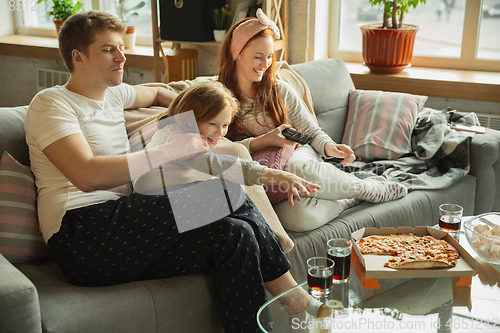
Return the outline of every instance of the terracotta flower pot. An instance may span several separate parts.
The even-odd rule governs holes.
[[[65,21],[66,20],[61,20],[54,18],[53,21],[55,25],[56,29],[56,33],[58,34],[60,30],[62,25]]]
[[[408,67],[412,58],[415,39],[416,34],[421,26],[405,24],[403,29],[386,29],[380,28],[381,23],[372,23],[370,24],[359,24],[362,34],[362,56],[365,63],[373,72],[386,73],[394,73],[399,72]]]

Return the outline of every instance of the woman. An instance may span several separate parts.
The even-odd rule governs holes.
[[[284,128],[295,127],[314,138],[310,143],[295,150],[284,169],[322,187],[320,190],[296,204],[294,208],[286,207],[282,202],[274,206],[284,226],[289,230],[302,231],[314,229],[336,217],[344,210],[364,201],[377,203],[403,198],[407,193],[407,189],[401,184],[385,181],[384,177],[379,177],[361,180],[354,176],[346,173],[328,163],[323,162],[322,157],[331,158],[341,158],[344,165],[349,165],[355,158],[353,151],[347,145],[337,144],[316,124],[295,91],[285,82],[276,79],[275,70],[274,39],[279,37],[279,29],[259,10],[256,18],[246,18],[235,24],[228,32],[221,48],[219,57],[218,80],[231,90],[241,104],[239,113],[235,118],[229,129],[227,138],[243,143],[251,153],[263,148],[273,146],[280,147],[296,144],[286,139],[281,133]]]

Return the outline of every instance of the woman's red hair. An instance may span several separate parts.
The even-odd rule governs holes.
[[[263,116],[269,116],[272,120],[276,127],[284,123],[288,124],[288,118],[285,106],[279,90],[277,82],[275,65],[276,59],[275,53],[273,53],[272,62],[270,66],[264,73],[261,81],[252,83],[255,91],[255,97],[257,101],[263,105]],[[236,61],[232,59],[231,48],[232,35],[235,28],[244,22],[256,18],[246,18],[241,20],[229,29],[222,44],[219,55],[219,64],[217,72],[218,77],[218,81],[225,85],[233,93],[240,103],[248,102],[246,98],[242,95],[237,82],[235,70],[236,66]],[[230,140],[235,140],[240,137],[248,137],[253,135],[242,125],[242,116],[240,112],[234,119],[229,128],[227,136]],[[273,36],[273,32],[269,29],[263,29],[251,38],[247,43],[256,38],[263,37]]]

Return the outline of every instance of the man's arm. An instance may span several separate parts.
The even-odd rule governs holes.
[[[82,133],[77,133],[65,137],[54,142],[46,147],[43,152],[47,157],[63,174],[72,184],[82,191],[87,192],[113,188],[124,184],[163,164],[179,158],[185,158],[206,151],[198,134],[186,133],[181,136],[176,137],[164,144],[146,151],[140,151],[124,155],[100,156],[94,156],[88,143]]]
[[[165,88],[159,87],[133,86],[136,92],[136,100],[130,108],[133,109],[143,107],[149,107],[155,105],[163,106],[168,107],[178,94]]]
[[[86,192],[102,189],[109,189],[126,183],[130,181],[130,173],[128,165],[128,155],[102,156],[94,156],[85,138],[82,134],[78,133],[63,138],[56,141],[45,148],[43,152],[47,157],[64,175],[69,181],[79,189]],[[142,164],[147,168],[148,164],[146,159],[142,156]],[[135,159],[139,159],[141,156],[137,154]]]

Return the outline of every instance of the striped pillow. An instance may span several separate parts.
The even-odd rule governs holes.
[[[342,143],[349,145],[354,151],[357,157],[370,162],[375,159],[396,159],[405,154],[411,152],[411,136],[417,116],[428,97],[408,94],[377,91],[354,90],[349,93],[349,111]]]
[[[29,167],[24,166],[17,161],[8,153],[4,152],[0,162],[0,252],[4,257],[12,263],[16,263],[41,258],[46,256],[50,253],[44,242],[41,234],[39,230],[36,207],[36,193],[33,175]]]

